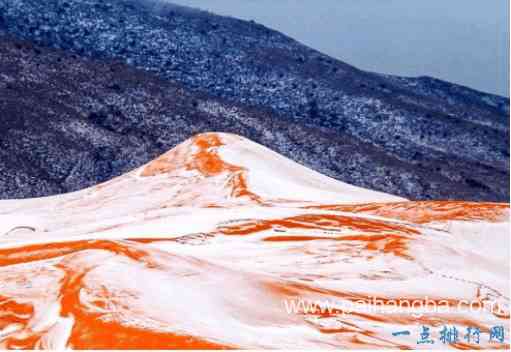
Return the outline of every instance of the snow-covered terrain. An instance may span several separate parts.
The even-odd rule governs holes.
[[[345,184],[308,169],[246,139],[231,134],[207,133],[195,136],[155,160],[123,176],[79,192],[45,198],[0,201],[0,348],[335,348],[509,348],[509,204],[429,201],[417,202]],[[443,325],[459,329],[459,339],[451,344],[440,342]],[[480,342],[474,346],[463,337],[468,327],[481,329]],[[429,326],[434,344],[418,344],[423,326]],[[504,327],[504,341],[489,336],[495,327]],[[413,306],[392,310],[392,302],[416,302]],[[435,311],[428,304],[441,306]]]
[[[0,199],[41,197],[80,190],[109,180],[146,163],[197,133],[212,131],[236,133],[270,148],[303,165],[343,182],[416,200],[448,199],[453,200],[508,202],[510,157],[509,98],[484,93],[429,77],[401,77],[365,71],[317,51],[279,32],[260,24],[175,5],[165,0],[1,0],[0,5],[0,129],[2,133],[0,156]],[[347,33],[336,41],[353,42],[355,33]],[[396,52],[396,64],[403,62]]]

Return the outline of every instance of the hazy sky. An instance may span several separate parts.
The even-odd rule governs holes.
[[[170,0],[176,3],[205,9],[216,13],[255,21],[282,32],[312,47],[362,69],[379,72],[408,76],[428,75],[465,85],[483,91],[509,96],[509,0]]]

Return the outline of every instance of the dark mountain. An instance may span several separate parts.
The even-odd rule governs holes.
[[[321,172],[350,183],[415,199],[438,198],[509,201],[509,100],[431,78],[404,78],[365,72],[315,51],[281,34],[258,24],[153,1],[102,0],[4,0],[0,4],[0,28],[3,32],[0,56],[0,144],[0,192],[4,198],[43,195],[74,190],[108,179],[143,163],[195,133],[205,131],[223,131],[241,134]]]

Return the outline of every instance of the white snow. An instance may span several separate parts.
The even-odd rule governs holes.
[[[223,145],[208,147],[205,151],[236,167],[206,175],[184,163],[195,158],[199,150],[193,139],[181,144],[179,153],[168,155],[167,164],[174,167],[155,175],[144,176],[147,165],[106,183],[81,191],[53,197],[14,201],[0,201],[0,317],[13,315],[5,301],[32,305],[33,312],[14,312],[22,321],[9,323],[0,330],[0,348],[9,347],[10,341],[42,333],[34,347],[60,349],[68,347],[73,328],[85,313],[99,315],[101,320],[148,331],[196,337],[210,342],[243,348],[396,348],[402,344],[417,349],[416,336],[393,337],[392,331],[409,329],[413,335],[424,321],[413,317],[414,309],[398,315],[380,311],[322,318],[314,315],[288,314],[283,301],[293,299],[328,300],[341,305],[351,299],[377,297],[391,299],[431,298],[457,300],[493,299],[509,311],[509,219],[439,221],[429,224],[414,224],[403,220],[356,212],[306,208],[312,205],[407,202],[402,198],[349,185],[314,172],[246,139],[229,134],[210,134],[220,139]],[[465,308],[446,314],[426,312],[424,316],[446,325],[472,320],[483,326],[504,325],[509,337],[509,322],[487,310],[472,312]],[[247,189],[258,199],[234,191],[230,182],[234,172],[246,177]],[[66,281],[77,284],[77,303],[70,308],[63,301],[74,297],[71,288],[64,289]],[[398,254],[401,246],[407,255]],[[327,328],[340,330],[328,333]],[[278,237],[280,241],[266,241]]]

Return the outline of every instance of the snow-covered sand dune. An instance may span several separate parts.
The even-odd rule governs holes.
[[[209,133],[197,135],[145,166],[103,184],[82,191],[54,197],[0,202],[0,348],[453,348],[509,348],[509,204],[446,202],[415,202],[345,184],[305,168],[257,144],[231,134]],[[459,341],[444,345],[439,331],[445,326],[458,328]],[[474,346],[463,337],[468,326],[481,329],[480,343]],[[434,344],[418,344],[424,326],[429,327]],[[489,335],[502,325],[505,341]],[[400,310],[392,305],[401,302]],[[408,329],[409,334],[397,334]]]

